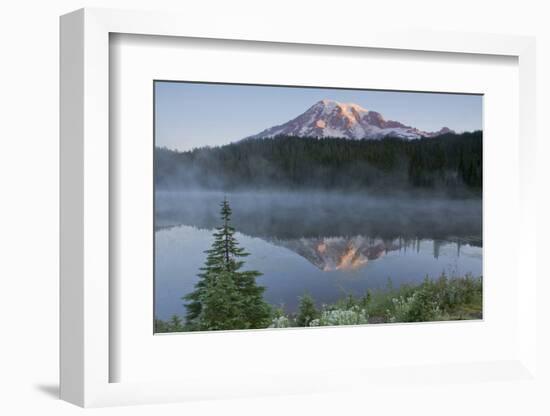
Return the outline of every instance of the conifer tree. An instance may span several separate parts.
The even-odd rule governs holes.
[[[319,313],[316,308],[313,299],[309,294],[305,294],[304,296],[300,297],[299,307],[299,311],[296,320],[297,326],[309,326],[310,322],[315,319],[319,317]]]
[[[182,319],[178,316],[174,314],[171,318],[168,324],[169,324],[170,330],[169,332],[180,332],[184,330],[184,328],[182,324]]]
[[[235,236],[235,229],[230,224],[232,211],[228,202],[225,198],[221,205],[221,213],[222,224],[213,235],[214,241],[210,249],[206,251],[207,257],[205,264],[201,269],[198,281],[193,292],[185,296],[187,312],[186,323],[190,330],[236,329],[262,328],[269,324],[270,306],[263,301],[263,294],[265,288],[256,284],[256,278],[262,276],[260,272],[252,270],[244,271],[240,270],[244,264],[243,258],[249,255],[239,244]]]
[[[214,278],[208,281],[208,285],[206,289],[204,299],[202,299],[202,311],[199,322],[199,329],[218,330],[242,329],[247,327],[246,317],[243,312],[243,299],[236,286],[229,272],[223,271]]]

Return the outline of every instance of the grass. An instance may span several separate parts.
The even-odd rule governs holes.
[[[460,277],[448,277],[443,274],[434,280],[427,278],[420,284],[412,285],[402,285],[395,289],[389,280],[386,288],[375,291],[368,291],[362,296],[347,295],[332,304],[316,307],[313,299],[308,295],[301,296],[299,311],[295,314],[287,314],[280,308],[273,308],[271,328],[368,324],[407,322],[419,322],[482,319],[482,277],[467,275]],[[174,316],[169,321],[155,320],[155,332],[182,332],[188,330],[180,317]]]
[[[438,279],[432,280],[426,278],[420,285],[403,285],[396,289],[391,287],[385,290],[372,293],[370,301],[366,306],[372,323],[381,322],[416,322],[454,320],[482,319],[482,277],[474,277],[470,275],[449,278],[443,273]]]

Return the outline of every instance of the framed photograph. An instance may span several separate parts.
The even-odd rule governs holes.
[[[207,30],[187,17],[163,14],[86,9],[61,17],[61,397],[83,407],[276,394],[314,393],[367,388],[372,391],[399,380],[399,387],[461,381],[479,387],[485,382],[536,382],[536,266],[529,243],[536,240],[531,180],[534,170],[534,41],[530,38],[473,34],[382,32],[341,34],[281,32],[274,26],[235,36],[229,24]]]

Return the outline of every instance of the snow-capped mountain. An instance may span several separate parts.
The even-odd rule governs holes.
[[[305,137],[336,137],[354,139],[378,139],[389,136],[407,139],[417,139],[423,137],[433,137],[453,131],[445,127],[436,132],[426,132],[410,126],[405,125],[397,121],[387,120],[378,112],[365,109],[357,104],[349,103],[342,103],[332,100],[325,99],[316,103],[305,112],[297,117],[283,124],[269,128],[248,138],[267,138],[279,135],[285,135]]]

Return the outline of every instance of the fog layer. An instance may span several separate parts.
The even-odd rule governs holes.
[[[287,239],[306,237],[331,237],[360,235],[385,239],[403,238],[408,239],[423,238],[462,241],[482,245],[482,204],[480,199],[449,199],[440,197],[378,196],[365,193],[318,192],[233,192],[199,191],[182,192],[172,191],[157,191],[155,195],[155,225],[157,229],[180,224],[210,229],[219,225],[219,202],[226,197],[230,202],[233,212],[232,223],[239,232],[256,237]]]

